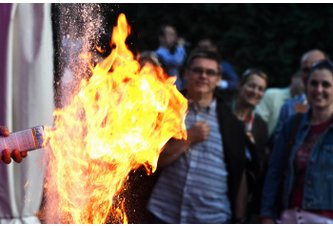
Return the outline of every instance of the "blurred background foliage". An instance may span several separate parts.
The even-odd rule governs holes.
[[[269,87],[280,87],[287,86],[290,81],[290,76],[298,70],[300,57],[304,52],[313,48],[323,49],[330,57],[333,50],[333,4],[282,4],[222,3],[184,3],[180,4],[172,3],[161,3],[157,4],[145,3],[127,3],[125,4],[101,4],[102,13],[105,18],[107,30],[111,33],[112,28],[115,24],[119,13],[125,13],[132,30],[127,42],[131,50],[137,53],[146,50],[155,50],[158,46],[158,31],[160,26],[164,24],[171,24],[175,26],[180,36],[186,40],[189,51],[200,37],[207,36],[214,38],[217,42],[223,58],[229,61],[240,75],[247,67],[261,67],[269,76],[270,80]]]

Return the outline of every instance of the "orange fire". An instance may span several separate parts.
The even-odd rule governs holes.
[[[51,223],[105,223],[107,218],[111,216],[114,222],[127,223],[126,214],[123,207],[124,201],[119,199],[119,195],[130,171],[144,165],[148,171],[150,167],[155,171],[159,154],[168,140],[172,137],[179,139],[186,139],[186,130],[184,122],[187,109],[187,101],[175,87],[175,79],[166,75],[160,67],[154,68],[149,63],[141,68],[127,47],[125,41],[130,31],[124,13],[118,17],[118,24],[113,30],[112,45],[116,46],[108,57],[102,62],[92,69],[92,75],[88,80],[83,79],[80,84],[80,89],[67,106],[54,112],[55,118],[54,128],[46,128],[45,133],[50,151],[49,172],[46,185],[47,197],[47,221]]]

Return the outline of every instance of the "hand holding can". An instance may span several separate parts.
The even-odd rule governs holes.
[[[27,151],[38,149],[43,147],[43,133],[44,131],[43,126],[37,126],[30,129],[25,130],[16,132],[9,134],[7,127],[0,127],[0,146],[1,160],[7,164],[11,162],[11,158],[18,163],[22,161],[22,157],[23,158],[27,156]]]

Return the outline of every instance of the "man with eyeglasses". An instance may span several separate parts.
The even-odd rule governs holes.
[[[186,117],[187,135],[187,140],[180,140],[172,139],[166,144],[165,149],[159,157],[158,166],[162,171],[151,195],[148,205],[148,210],[152,213],[154,221],[150,223],[170,223],[174,224],[183,223],[187,224],[194,223],[222,223],[241,222],[245,219],[246,211],[245,160],[245,138],[244,127],[236,118],[215,91],[221,79],[220,58],[216,52],[200,49],[195,49],[188,57],[184,74],[184,78],[186,82],[186,89],[184,93],[188,100],[188,113]]]

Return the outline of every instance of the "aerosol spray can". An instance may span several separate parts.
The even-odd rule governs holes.
[[[44,130],[43,126],[37,126],[30,129],[25,130],[12,133],[9,136],[5,137],[1,137],[0,135],[0,152],[5,149],[13,150],[16,149],[20,151],[24,151],[25,150],[29,151],[41,148],[43,147],[43,134]]]

